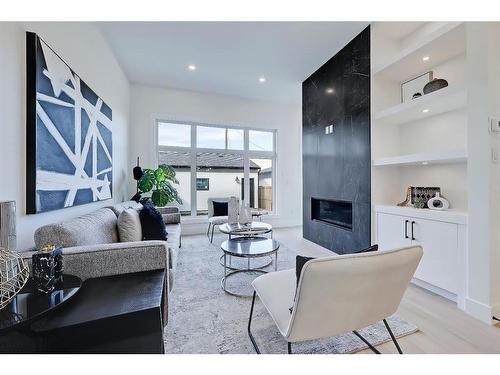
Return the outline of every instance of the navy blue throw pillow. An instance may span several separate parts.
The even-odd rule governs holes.
[[[367,248],[361,250],[353,251],[352,254],[362,253],[376,251],[378,250],[378,243]]]
[[[213,201],[214,216],[228,216],[228,202],[219,202]]]
[[[143,208],[139,211],[139,216],[142,228],[143,240],[160,240],[167,241],[167,234],[164,221],[162,216],[158,210],[154,206],[151,201],[147,201],[143,203]]]

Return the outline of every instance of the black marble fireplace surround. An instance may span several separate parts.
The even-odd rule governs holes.
[[[303,237],[340,254],[347,253],[370,246],[371,224],[370,129],[370,28],[367,27],[338,53],[302,83],[303,119]]]

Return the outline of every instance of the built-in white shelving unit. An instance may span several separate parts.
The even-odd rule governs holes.
[[[455,22],[425,22],[409,24],[405,23],[383,23],[373,24],[371,33],[372,87],[371,97],[372,117],[371,135],[372,143],[372,203],[379,205],[394,205],[400,201],[408,186],[438,186],[453,208],[466,212],[467,192],[464,185],[457,187],[457,182],[467,180],[467,96],[465,23]],[[402,102],[400,86],[404,83],[430,70],[435,78],[447,79],[448,86],[414,99]]]
[[[381,111],[374,114],[372,119],[375,123],[375,126],[386,125],[401,124],[426,119],[426,118],[465,107],[467,99],[467,92],[464,86],[450,86],[404,103],[399,104]]]
[[[412,42],[407,43],[403,48],[391,56],[384,58],[376,59],[382,61],[372,69],[372,74],[384,76],[384,78],[398,81],[402,81],[425,72],[426,66],[422,64],[422,57],[427,56],[432,56],[432,64],[436,66],[452,58],[465,52],[465,24],[458,22],[446,22],[444,23],[435,23],[434,28],[431,23],[427,23],[428,30],[419,38],[410,39]],[[424,25],[420,28],[422,29],[427,26]]]
[[[383,250],[404,246],[421,245],[424,249],[424,255],[415,274],[414,283],[456,302],[460,308],[464,308],[465,292],[464,282],[466,273],[462,267],[466,250],[467,214],[467,166],[468,162],[467,143],[467,80],[466,27],[464,23],[455,22],[383,23],[373,24],[371,35],[371,82],[372,218],[372,239]],[[396,206],[405,199],[408,186],[439,187],[443,196],[450,201],[450,210],[442,211]],[[448,86],[420,97],[402,102],[401,84],[428,72],[432,72],[433,77],[447,80]],[[415,87],[416,92],[423,93],[423,88]]]
[[[449,151],[443,151],[429,152],[414,154],[404,155],[374,159],[373,162],[373,166],[410,166],[419,165],[423,166],[439,164],[460,163],[466,163],[467,159],[467,152],[464,150],[451,150]]]

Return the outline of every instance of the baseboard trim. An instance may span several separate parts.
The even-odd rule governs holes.
[[[465,312],[470,315],[477,319],[482,321],[488,324],[493,324],[497,323],[492,319],[494,309],[500,308],[500,306],[493,307],[467,297],[465,300]]]
[[[500,320],[500,304],[499,304],[492,306],[492,316]],[[496,322],[498,322],[497,320]]]
[[[411,283],[419,287],[427,290],[433,293],[452,301],[456,303],[457,303],[457,295],[453,293],[438,287],[416,278],[411,279]]]

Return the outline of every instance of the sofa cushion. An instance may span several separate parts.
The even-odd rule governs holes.
[[[64,248],[78,246],[113,243],[118,242],[117,218],[114,212],[108,208],[102,208],[87,214],[76,218],[70,219],[62,223],[52,224],[46,225],[36,230],[34,238],[37,249],[41,248],[47,244],[52,244],[60,246]]]
[[[228,216],[218,216],[220,217],[213,216],[208,219],[209,223],[215,225],[219,225],[224,224],[228,222]]]
[[[143,237],[142,233],[142,229],[138,210],[130,208],[121,212],[118,218],[117,222],[119,237],[121,242],[128,242],[141,241]]]
[[[118,217],[123,210],[131,208],[138,209],[142,208],[142,206],[140,203],[130,200],[131,201],[127,201],[116,204],[112,206],[106,207],[110,209],[115,213],[116,217]]]

